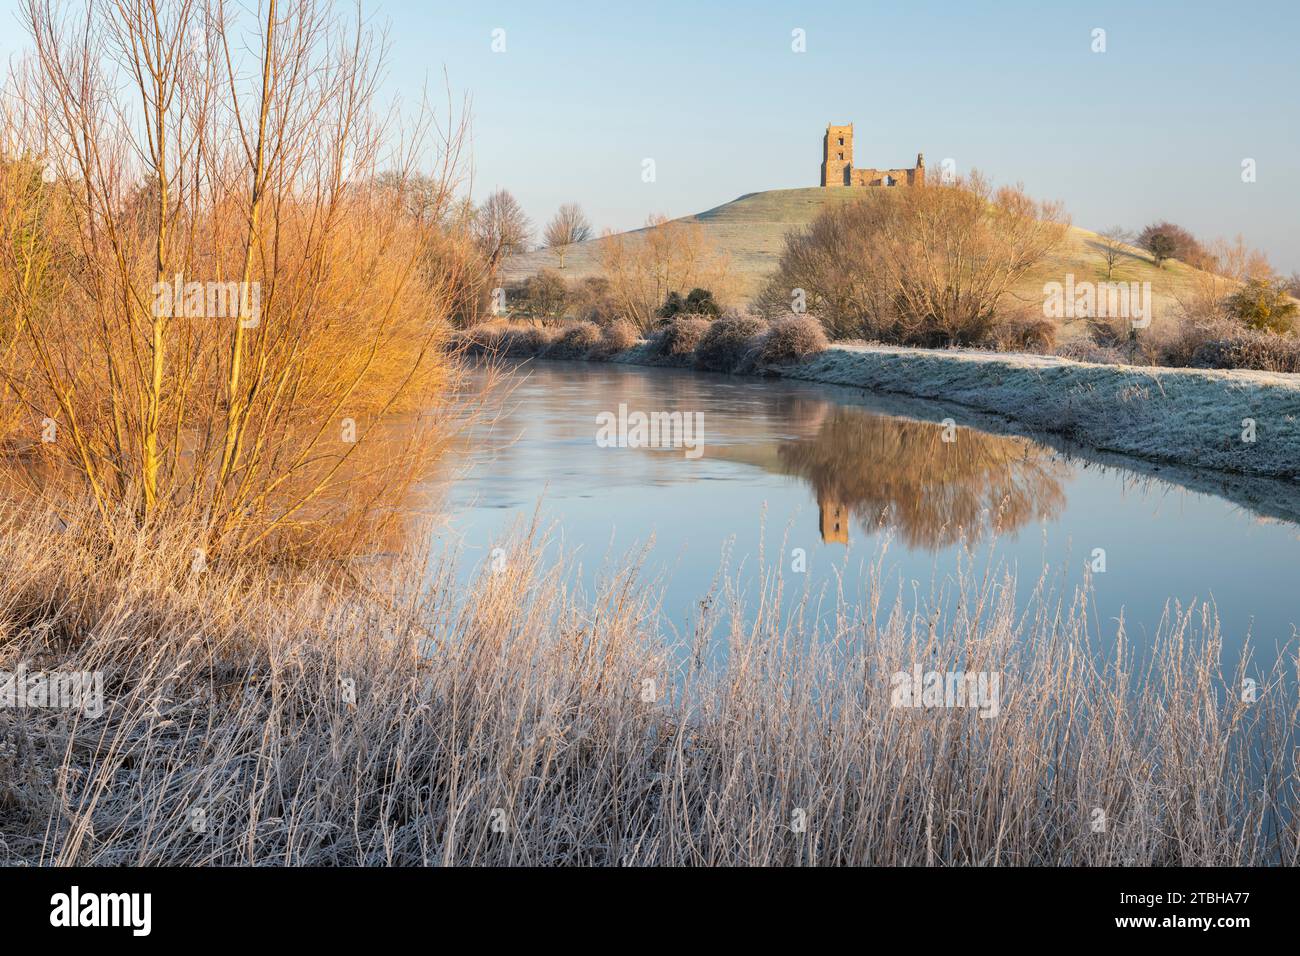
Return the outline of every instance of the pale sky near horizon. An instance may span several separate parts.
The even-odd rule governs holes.
[[[539,227],[562,202],[579,201],[597,229],[638,227],[650,213],[685,216],[759,190],[817,185],[821,135],[827,122],[855,123],[856,166],[910,166],[922,150],[931,169],[950,156],[961,173],[978,167],[998,182],[1022,182],[1035,197],[1062,200],[1076,225],[1099,230],[1117,224],[1136,229],[1156,219],[1172,219],[1206,239],[1237,235],[1266,251],[1280,272],[1300,271],[1300,65],[1295,50],[1300,4],[1271,0],[1235,5],[1187,0],[1180,2],[815,2],[449,2],[422,0],[364,0],[370,22],[389,29],[390,53],[383,91],[413,102],[426,84],[437,94],[445,68],[454,94],[472,95],[474,192],[480,198],[498,185],[512,190]],[[26,44],[15,23],[17,0],[0,0],[0,51],[7,59]],[[1106,52],[1092,52],[1094,28],[1105,29]],[[642,182],[643,159],[655,160],[656,182]],[[1242,161],[1255,160],[1256,182],[1242,182]],[[806,53],[791,50],[794,29],[805,31]],[[504,30],[505,52],[493,52],[493,30]]]

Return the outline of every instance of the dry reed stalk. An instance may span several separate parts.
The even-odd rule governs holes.
[[[0,857],[6,862],[111,864],[1070,865],[1294,865],[1297,861],[1294,644],[1271,671],[1221,672],[1219,627],[1210,608],[1171,609],[1141,656],[1122,633],[1097,634],[1085,590],[1067,601],[1040,583],[1027,607],[1016,608],[1014,580],[962,571],[916,605],[887,597],[879,562],[872,567],[864,606],[784,593],[779,567],[761,567],[759,597],[742,607],[737,583],[724,576],[693,636],[672,647],[660,636],[652,600],[632,566],[611,569],[589,598],[573,590],[534,529],[502,544],[506,558],[462,584],[450,563],[408,554],[360,585],[323,574],[287,577],[251,562],[191,573],[187,558],[193,530],[158,529],[134,549],[104,549],[93,507],[62,530],[57,518],[8,510],[0,514],[0,669],[103,670],[107,705],[103,717],[0,708]],[[890,675],[917,667],[1001,674],[998,716],[985,719],[969,708],[892,707]],[[1241,700],[1241,675],[1251,672],[1261,684],[1256,703]]]

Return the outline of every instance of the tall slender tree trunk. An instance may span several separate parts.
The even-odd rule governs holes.
[[[218,498],[237,465],[239,454],[239,438],[242,428],[244,408],[240,387],[245,335],[244,318],[249,307],[248,294],[264,189],[265,139],[271,95],[272,65],[276,17],[276,0],[269,0],[262,77],[262,88],[244,260],[241,274],[239,315],[232,335],[227,388],[227,410],[223,452],[217,485]]]
[[[158,439],[160,428],[165,353],[166,317],[156,303],[152,309],[151,367],[147,395],[147,405],[142,454],[143,511],[146,516],[156,508],[158,495],[158,478],[160,466]],[[156,283],[167,282],[167,213],[169,200],[166,125],[166,111],[169,98],[163,60],[164,52],[160,24],[154,23],[154,64],[155,169],[158,180],[158,197],[156,251]]]

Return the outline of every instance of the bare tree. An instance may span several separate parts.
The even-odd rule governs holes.
[[[543,320],[554,320],[562,318],[568,305],[569,293],[565,280],[554,271],[549,269],[542,269],[536,274],[528,278],[524,285],[524,301],[529,311],[536,317]]]
[[[386,170],[374,178],[376,188],[389,194],[395,202],[400,204],[404,213],[419,224],[444,225],[460,213],[457,203],[450,194],[450,189],[455,183],[441,177],[418,173],[406,174],[400,171]]]
[[[1059,204],[1034,202],[1018,186],[994,189],[977,173],[950,185],[891,190],[864,190],[863,200],[827,208],[806,228],[788,234],[780,266],[761,297],[768,305],[802,291],[808,309],[821,319],[832,337],[865,337],[924,346],[979,344],[994,326],[1013,286],[1060,244],[1066,235],[1068,222]]]
[[[591,225],[577,203],[563,204],[546,227],[543,235],[547,246],[555,250],[559,258],[559,268],[563,269],[565,256],[570,245],[589,240],[592,235]]]
[[[1273,279],[1273,270],[1265,254],[1247,244],[1240,234],[1234,240],[1216,239],[1203,248],[1205,268],[1200,268],[1189,276],[1187,282],[1179,287],[1175,294],[1182,321],[1191,326],[1210,326],[1229,317],[1228,298],[1252,281],[1265,281]]]
[[[671,292],[685,293],[696,288],[708,290],[714,299],[726,303],[732,295],[729,258],[704,233],[698,224],[652,215],[645,228],[634,233],[608,234],[601,239],[599,253],[605,277],[609,280],[609,294],[620,317],[628,319],[644,333],[654,325],[656,311]]]
[[[1098,234],[1101,242],[1103,256],[1106,263],[1107,275],[1107,282],[1113,278],[1114,269],[1121,257],[1127,253],[1128,247],[1134,243],[1134,237],[1130,232],[1117,225],[1103,232]]]
[[[525,251],[532,232],[532,224],[515,197],[505,189],[499,189],[488,196],[476,213],[475,228],[479,243],[487,259],[489,270],[494,273],[503,257]]]
[[[398,407],[431,407],[449,373],[441,349],[456,258],[430,256],[442,234],[428,227],[453,195],[464,126],[438,130],[441,168],[421,182],[412,166],[433,119],[394,131],[372,99],[385,52],[377,35],[320,0],[267,0],[250,8],[225,0],[93,0],[67,9],[55,0],[22,0],[33,49],[23,71],[10,76],[0,101],[0,147],[6,156],[39,156],[46,175],[0,175],[0,266],[7,272],[0,294],[15,318],[0,363],[5,402],[22,410],[28,435],[42,424],[58,438],[35,445],[49,466],[41,489],[91,499],[109,529],[116,514],[133,512],[142,525],[173,516],[196,521],[206,555],[278,546],[308,548],[330,539],[344,549],[384,518],[364,505],[426,465],[384,437],[383,412]],[[399,165],[390,180],[397,187],[423,183],[418,216],[377,188],[381,160]]]

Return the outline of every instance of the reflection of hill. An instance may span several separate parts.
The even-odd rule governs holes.
[[[824,541],[847,542],[850,514],[869,530],[884,526],[895,527],[909,546],[936,549],[953,544],[963,533],[973,539],[987,527],[999,533],[1013,532],[1033,519],[1058,515],[1066,500],[1062,484],[1069,467],[1031,440],[957,428],[951,442],[945,442],[943,425],[878,415],[858,408],[829,406],[814,435],[781,443],[774,458],[766,453],[756,459],[752,449],[714,449],[715,456],[752,461],[769,470],[800,477],[812,486],[819,506],[819,529]]]

